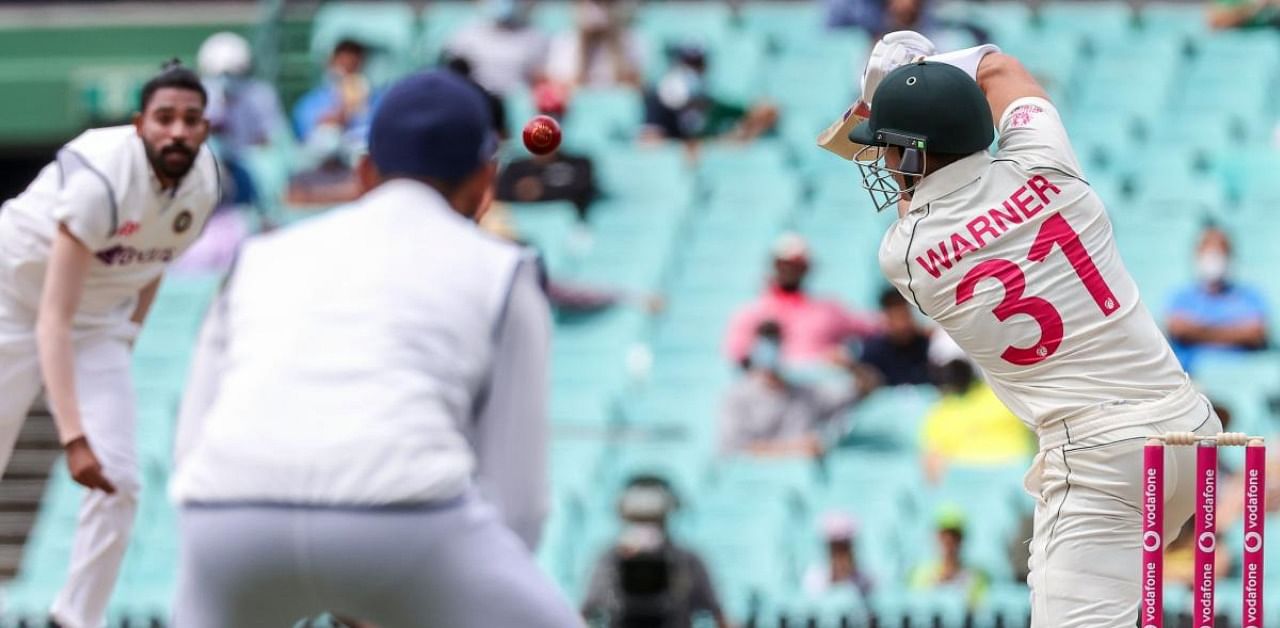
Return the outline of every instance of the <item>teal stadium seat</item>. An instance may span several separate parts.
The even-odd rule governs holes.
[[[1128,35],[1133,26],[1134,18],[1132,10],[1127,3],[1117,0],[1083,3],[1058,0],[1053,2],[1047,2],[1039,7],[1039,15],[1032,18],[1032,24],[1045,33],[1061,33],[1076,36],[1092,44],[1120,39]]]
[[[612,198],[627,197],[641,199],[651,203],[670,203],[680,205],[688,202],[692,189],[685,170],[685,158],[680,148],[675,146],[637,147],[620,146],[601,155],[596,163],[598,182],[603,191]]]
[[[572,31],[575,26],[574,3],[569,0],[542,0],[535,3],[532,15],[532,22],[542,31],[553,35]]]
[[[1015,36],[1005,42],[997,37],[996,42],[1006,49],[1022,63],[1045,88],[1051,98],[1062,108],[1079,68],[1083,63],[1081,43],[1077,37],[1062,33],[1039,33],[1034,36],[1026,35]]]
[[[643,105],[640,94],[630,88],[582,88],[575,92],[570,102],[564,123],[564,134],[566,138],[574,138],[574,142],[592,142],[591,146],[600,146],[607,141],[630,141],[643,120]]]
[[[416,35],[414,13],[407,3],[393,1],[380,3],[330,2],[320,7],[315,14],[311,42],[311,56],[317,64],[323,65],[338,42],[347,38],[356,39],[371,47],[372,54],[366,64],[366,73],[375,85],[385,85],[409,71]]]
[[[729,6],[718,3],[659,3],[643,3],[638,13],[636,27],[647,36],[655,48],[661,49],[669,45],[696,43],[714,49],[731,35]]]
[[[1179,35],[1199,38],[1205,35],[1209,30],[1203,7],[1193,3],[1159,2],[1161,3],[1146,3],[1139,12],[1137,26],[1146,34],[1173,36]]]
[[[708,65],[707,88],[710,94],[722,101],[745,107],[754,103],[762,91],[761,73],[766,59],[766,44],[764,38],[752,33],[735,32],[717,44],[710,54]]]
[[[450,39],[462,28],[483,17],[476,2],[432,2],[422,13],[420,21],[420,32],[416,45],[416,59],[419,64],[434,64],[439,60]]]
[[[968,3],[946,3],[939,7],[940,15],[953,19],[973,23],[988,31],[995,42],[1002,46],[1027,36],[1030,25],[1030,12],[1028,3],[1005,1],[1000,2]]]
[[[786,2],[753,2],[742,6],[740,26],[743,30],[763,36],[774,51],[787,51],[797,47],[803,47],[806,40],[812,39],[815,34],[823,31],[825,25],[821,6],[816,3],[797,4]]]
[[[820,119],[836,120],[858,97],[858,70],[854,69],[865,57],[865,51],[861,52],[849,49],[830,59],[839,59],[847,54],[848,63],[813,63],[813,56],[799,52],[775,58],[764,67],[764,95],[781,106],[783,119],[794,111],[813,115]],[[814,129],[814,137],[818,137],[818,129]]]

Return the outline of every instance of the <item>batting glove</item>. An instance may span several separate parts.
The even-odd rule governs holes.
[[[861,100],[871,105],[874,93],[882,79],[895,69],[919,59],[936,53],[936,48],[933,42],[924,36],[914,31],[904,30],[886,34],[875,44],[861,78]]]

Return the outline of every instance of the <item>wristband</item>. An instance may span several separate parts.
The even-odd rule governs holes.
[[[977,69],[981,61],[987,54],[1000,52],[1000,48],[992,44],[984,44],[979,46],[939,54],[925,57],[925,61],[945,63],[957,67],[976,80]]]

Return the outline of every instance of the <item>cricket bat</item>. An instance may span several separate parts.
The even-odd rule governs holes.
[[[870,116],[870,106],[860,99],[843,114],[842,118],[834,122],[817,137],[817,145],[847,160],[853,160],[855,156],[864,146],[850,141],[848,135],[851,130]]]

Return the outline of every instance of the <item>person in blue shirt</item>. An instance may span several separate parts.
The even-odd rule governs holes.
[[[277,93],[270,83],[253,77],[252,51],[249,42],[243,37],[233,32],[219,32],[206,39],[198,52],[198,68],[210,100],[205,113],[210,125],[215,152],[231,175],[227,201],[238,205],[251,204],[257,200],[257,191],[243,163],[251,149],[271,143],[288,126]]]
[[[1191,373],[1198,358],[1208,352],[1241,352],[1261,349],[1267,346],[1267,309],[1264,297],[1255,288],[1230,279],[1231,242],[1226,233],[1216,226],[1208,226],[1202,234],[1196,249],[1196,281],[1177,292],[1169,309],[1167,327],[1175,352],[1186,369]]]
[[[317,129],[331,125],[343,132],[367,126],[369,120],[371,89],[368,81],[363,72],[368,50],[364,43],[351,39],[343,39],[334,47],[323,82],[303,95],[294,107],[293,114],[297,136],[306,143]]]

